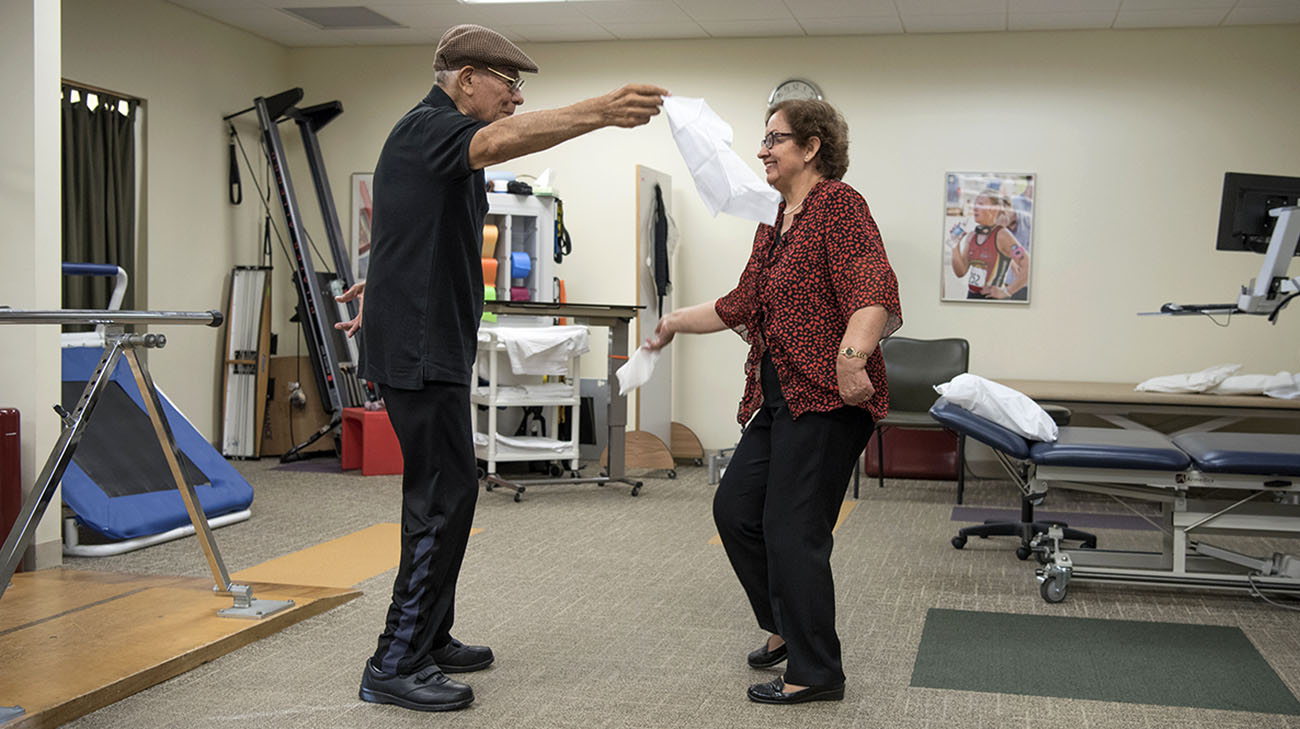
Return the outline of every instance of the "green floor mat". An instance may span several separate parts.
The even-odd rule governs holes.
[[[1300,704],[1240,629],[1232,627],[929,609],[911,680],[912,687],[921,687],[1295,715],[1300,715]]]

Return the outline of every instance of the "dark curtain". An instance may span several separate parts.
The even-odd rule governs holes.
[[[112,264],[122,267],[133,282],[135,278],[134,242],[135,180],[134,123],[138,102],[128,99],[128,114],[123,114],[119,109],[121,99],[102,93],[77,90],[78,101],[73,102],[74,87],[64,86],[62,102],[62,157],[63,261]],[[72,276],[63,278],[63,307],[71,309],[103,309],[108,306],[114,283],[111,277]],[[134,309],[132,286],[128,286],[122,305],[123,309]],[[100,102],[92,111],[85,102],[86,93],[94,93]]]

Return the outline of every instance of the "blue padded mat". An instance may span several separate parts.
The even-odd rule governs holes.
[[[146,441],[121,442],[124,458],[109,468],[79,465],[76,452],[62,479],[62,498],[75,512],[79,522],[112,539],[127,539],[161,533],[191,523],[170,471],[155,464],[163,463],[160,444],[152,437]],[[253,488],[163,395],[163,409],[180,451],[190,462],[182,467],[188,480],[193,484],[203,511],[210,518],[247,509],[253,499]],[[81,444],[90,452],[89,438],[114,438],[114,427],[103,427],[117,419],[145,414],[143,400],[126,361],[120,359],[111,377],[140,412],[114,414],[103,395],[93,412]],[[91,377],[104,350],[91,347],[63,349],[62,380],[66,382],[85,382]],[[103,485],[86,473],[91,470]],[[74,403],[64,404],[70,411]]]

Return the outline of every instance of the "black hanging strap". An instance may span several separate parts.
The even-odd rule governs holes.
[[[670,285],[667,243],[668,233],[668,222],[660,185],[656,184],[654,190],[655,194],[654,217],[654,276],[658,301],[658,315],[663,316],[663,300]]]
[[[564,223],[563,205],[562,200],[557,197],[556,202],[555,230],[554,245],[554,260],[557,264],[562,263],[564,256],[569,255],[572,249],[572,242],[568,231]]]
[[[228,159],[229,177],[229,199],[231,204],[238,205],[242,202],[242,186],[236,154],[236,142],[237,134],[233,124],[228,123],[229,131]]]

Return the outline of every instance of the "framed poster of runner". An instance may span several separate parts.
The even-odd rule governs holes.
[[[941,301],[973,301],[1003,303],[1028,303],[1030,294],[1032,238],[1036,176],[1032,173],[948,172],[945,176],[945,198],[942,242]]]

